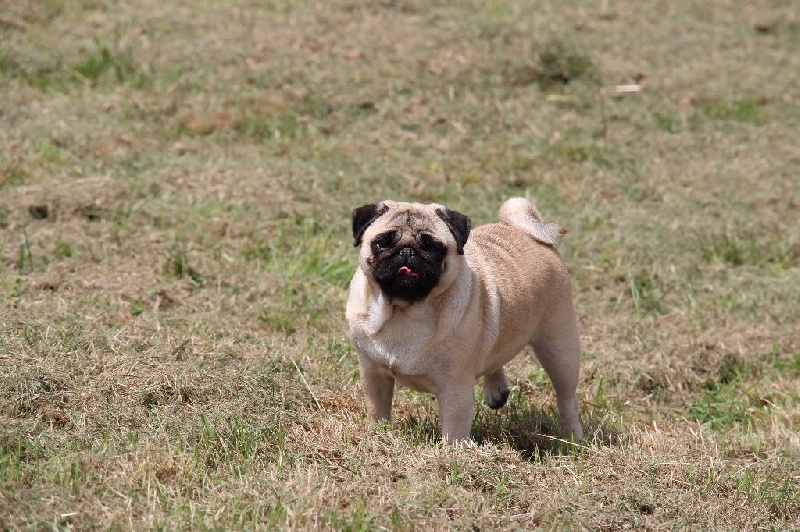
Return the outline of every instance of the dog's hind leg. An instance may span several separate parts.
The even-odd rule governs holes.
[[[530,343],[543,367],[550,378],[555,390],[559,415],[560,430],[563,437],[580,441],[583,437],[583,432],[579,419],[579,406],[576,391],[579,379],[580,345],[577,322],[571,301],[569,301],[547,317],[537,336]]]
[[[509,390],[504,370],[502,367],[491,373],[484,375],[483,385],[483,389],[486,400],[490,408],[494,409],[498,409],[505,405],[509,396]]]

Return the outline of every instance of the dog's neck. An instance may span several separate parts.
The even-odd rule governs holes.
[[[396,298],[387,298],[390,302],[391,306],[396,309],[401,310],[409,308],[413,303],[413,302],[404,299]]]
[[[460,315],[468,301],[460,297],[449,289],[455,284],[454,280],[444,285],[438,286],[429,296],[422,300],[414,302],[398,298],[392,298],[383,293],[376,284],[367,283],[368,312],[364,313],[366,332],[371,335],[378,334],[387,322],[393,318],[402,316],[406,319],[417,320],[426,320],[430,319],[432,307],[448,306],[454,311],[456,315]],[[456,274],[460,279],[460,284],[468,289],[464,293],[470,293],[473,273],[465,263]]]

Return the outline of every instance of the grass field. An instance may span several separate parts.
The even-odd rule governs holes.
[[[559,2],[378,0],[180,2],[84,0],[0,0],[0,529],[143,528],[420,529],[800,529],[800,6],[784,1]],[[440,443],[436,402],[422,393],[398,392],[392,425],[368,424],[344,317],[347,286],[358,259],[349,230],[351,208],[385,198],[441,202],[481,223],[495,220],[499,204],[512,194],[533,197],[546,219],[569,228],[561,251],[571,271],[584,346],[580,396],[587,439],[579,446],[557,441],[553,389],[530,352],[518,357],[507,370],[513,393],[507,407],[495,413],[480,400],[473,431],[478,448],[453,448]],[[622,93],[616,87],[634,84],[642,90]]]

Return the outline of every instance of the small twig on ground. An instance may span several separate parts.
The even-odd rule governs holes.
[[[641,84],[625,84],[621,85],[617,85],[612,87],[605,87],[600,90],[603,95],[618,97],[625,96],[625,95],[638,93],[643,91],[644,86]]]
[[[314,401],[316,405],[317,409],[322,409],[320,404],[310,386],[304,376],[300,368],[294,359],[291,359],[292,362],[299,375],[301,380]]]
[[[590,447],[585,446],[574,442],[569,440],[567,440],[544,434],[540,434],[539,436],[555,441],[561,442],[585,450],[590,450]]]

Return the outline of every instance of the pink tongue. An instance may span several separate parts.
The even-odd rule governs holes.
[[[405,275],[414,278],[418,278],[419,274],[416,273],[406,266],[401,266],[397,272],[398,275]]]

